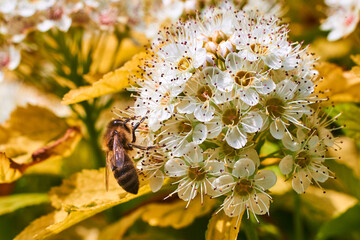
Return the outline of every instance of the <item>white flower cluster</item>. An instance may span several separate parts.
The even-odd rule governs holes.
[[[143,145],[159,145],[157,149],[139,155],[138,167],[148,178],[153,191],[159,190],[165,177],[177,178],[178,187],[175,192],[182,199],[189,202],[197,195],[208,195],[215,197],[226,196],[222,208],[228,216],[239,216],[244,210],[259,214],[268,213],[271,198],[267,190],[275,185],[277,177],[274,172],[267,169],[261,170],[259,154],[255,149],[259,149],[264,139],[269,137],[283,145],[281,153],[284,158],[280,163],[280,169],[283,174],[293,178],[293,189],[302,194],[313,180],[317,183],[325,181],[329,176],[329,171],[323,165],[326,148],[335,144],[331,132],[326,128],[331,122],[318,111],[313,111],[310,105],[318,101],[313,94],[317,73],[313,68],[315,59],[296,43],[287,42],[288,32],[285,25],[280,25],[278,18],[266,17],[255,11],[237,11],[230,5],[225,4],[220,8],[212,8],[198,15],[195,19],[178,23],[161,31],[149,50],[152,59],[146,62],[144,68],[144,79],[138,79],[136,84],[131,90],[136,92],[136,102],[129,112],[138,116],[147,116],[146,124],[140,131]]]
[[[334,41],[347,36],[355,30],[357,25],[359,21],[360,9],[360,0],[325,0],[325,3],[329,6],[328,13],[328,18],[321,24],[321,29],[326,31],[330,31],[328,38],[329,41]]]

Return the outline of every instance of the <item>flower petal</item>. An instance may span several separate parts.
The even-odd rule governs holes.
[[[282,174],[286,175],[292,172],[293,168],[294,160],[293,162],[293,157],[290,155],[285,156],[280,162],[279,165],[280,170]]]
[[[277,139],[282,139],[284,136],[285,132],[285,128],[281,120],[278,121],[276,118],[270,125],[270,132],[273,137]]]
[[[203,122],[207,122],[213,119],[215,110],[213,106],[205,105],[200,105],[196,107],[194,111],[194,115],[197,120]]]
[[[152,191],[153,192],[157,192],[161,188],[164,181],[164,174],[159,170],[157,170],[155,174],[150,178],[149,183],[150,187]]]
[[[241,158],[235,163],[233,168],[232,175],[239,178],[246,177],[248,177],[254,174],[256,168],[254,163],[251,159],[247,158]]]
[[[193,142],[197,144],[201,144],[207,137],[207,128],[205,124],[199,123],[194,127],[193,134]]]
[[[293,176],[292,185],[293,189],[299,194],[305,193],[306,190],[309,186],[311,182],[311,180],[307,178],[307,176],[305,172],[303,171],[301,171],[297,173]]]
[[[232,147],[236,149],[239,149],[243,147],[247,142],[247,137],[246,133],[241,132],[238,127],[234,127],[229,130],[230,131],[227,135],[226,138],[226,142]]]
[[[177,158],[171,159],[165,163],[165,172],[168,176],[172,177],[176,177],[183,176],[187,174],[187,166],[183,160]]]
[[[277,180],[277,178],[274,172],[270,170],[265,169],[265,170],[260,171],[255,175],[256,185],[260,186],[265,190],[269,189],[273,186],[274,186]]]

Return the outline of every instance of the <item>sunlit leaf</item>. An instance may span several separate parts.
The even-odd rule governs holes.
[[[112,72],[105,74],[102,79],[96,82],[92,85],[78,88],[72,90],[65,95],[62,101],[63,104],[72,104],[87,100],[108,94],[118,92],[122,90],[129,85],[129,82],[132,76],[135,75],[140,78],[142,70],[138,67],[148,56],[147,52],[141,52],[135,56],[122,67]]]
[[[125,216],[124,216],[117,222],[105,228],[100,234],[99,239],[105,240],[122,239],[127,230],[133,225],[136,220],[140,218],[144,211],[146,211],[146,207],[142,207]]]
[[[82,172],[74,174],[70,179],[64,181],[60,187],[56,187],[51,190],[49,194],[52,205],[59,209],[49,214],[34,221],[18,235],[15,239],[43,239],[54,235],[70,227],[79,222],[116,205],[129,201],[151,192],[149,185],[145,185],[142,181],[139,191],[137,195],[130,194],[126,192],[116,183],[115,179],[110,178],[109,185],[109,191],[106,193],[104,181],[104,169],[99,170],[83,170]]]
[[[351,48],[351,42],[349,39],[332,42],[329,41],[325,38],[317,38],[310,46],[310,51],[315,53],[316,55],[320,57],[322,61],[323,61],[330,58],[338,58],[342,57],[346,55],[350,52]],[[331,51],[328,50],[331,49]]]
[[[229,240],[227,239],[233,240],[237,239],[237,236],[240,228],[242,217],[244,213],[244,212],[238,217],[230,217],[226,215],[224,211],[220,211],[219,213],[213,215],[209,222],[206,234],[206,240]]]
[[[14,110],[11,114],[10,119],[4,125],[13,132],[17,133],[21,135],[34,140],[49,141],[59,136],[65,132],[68,127],[66,120],[57,116],[52,112],[46,108],[29,104],[25,107],[19,107]],[[26,121],[23,120],[26,119]]]
[[[192,200],[188,208],[186,209],[187,202],[182,200],[178,200],[174,202],[168,203],[156,203],[147,205],[146,209],[142,215],[142,220],[149,223],[149,225],[153,226],[168,227],[170,226],[176,229],[182,228],[189,225],[193,222],[195,218],[202,216],[210,212],[216,204],[216,200],[207,198],[208,197],[204,198],[203,206],[201,205],[200,196]]]
[[[13,212],[19,209],[25,207],[49,202],[47,194],[41,193],[26,193],[24,194],[19,194],[8,196],[6,196],[0,197],[0,215]]]
[[[323,62],[316,67],[320,74],[324,79],[318,83],[316,89],[320,93],[319,96],[320,98],[324,98],[328,97],[331,101],[336,102],[360,102],[360,78],[357,71],[358,67],[353,68],[351,71],[344,72],[341,67],[331,63]]]
[[[0,183],[7,183],[12,182],[16,180],[21,177],[22,174],[18,165],[14,161],[7,157],[5,153],[1,152],[0,153]]]
[[[360,125],[359,123],[360,109],[357,105],[349,103],[343,104],[338,104],[332,109],[331,110],[330,114],[331,116],[335,116],[341,113],[341,115],[336,122],[340,125],[344,125],[345,126],[343,130],[348,137],[353,138],[356,142],[360,142]]]
[[[356,203],[356,205],[349,209],[344,213],[337,217],[323,224],[318,233],[316,237],[317,240],[319,240],[326,239],[330,237],[341,236],[348,236],[352,232],[360,232],[359,224],[360,220],[360,205]]]

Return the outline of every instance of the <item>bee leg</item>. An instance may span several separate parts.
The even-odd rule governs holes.
[[[135,133],[136,130],[140,125],[146,118],[146,117],[147,116],[143,117],[140,121],[135,124],[132,130],[132,143],[135,143],[136,142],[136,138]]]
[[[148,146],[146,147],[138,145],[131,143],[127,144],[131,147],[137,148],[143,150],[149,150],[158,148],[158,146]]]

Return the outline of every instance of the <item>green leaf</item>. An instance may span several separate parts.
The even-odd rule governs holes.
[[[343,164],[341,164],[335,161],[329,161],[325,164],[331,169],[331,171],[335,172],[337,178],[335,182],[337,184],[341,186],[341,190],[357,198],[358,199],[360,199],[360,179],[356,177],[352,169],[347,166]]]
[[[359,125],[360,108],[356,104],[348,103],[344,103],[346,104],[341,104],[335,105],[335,107],[331,110],[330,115],[330,116],[334,117],[340,113],[342,113],[340,117],[338,118],[337,123],[341,125],[345,125],[346,126],[342,129],[348,137],[353,138],[356,142],[360,143],[360,123]]]
[[[349,233],[354,232],[360,232],[359,224],[360,220],[360,205],[356,204],[355,206],[349,209],[344,213],[333,219],[323,224],[318,233],[316,237],[317,240],[322,240],[331,237],[344,235],[349,236]]]
[[[237,235],[238,235],[241,223],[242,217],[244,213],[244,212],[239,216],[231,217],[227,216],[223,210],[222,209],[219,213],[215,213],[210,220],[208,226],[206,233],[205,239],[208,240],[220,240],[237,239]]]
[[[0,215],[13,212],[20,208],[21,208],[29,206],[36,205],[49,202],[48,195],[43,193],[30,193],[28,194],[19,194],[2,197],[0,197]]]

